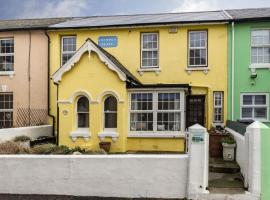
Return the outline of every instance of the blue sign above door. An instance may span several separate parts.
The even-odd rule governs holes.
[[[118,38],[115,36],[100,36],[98,39],[98,45],[104,48],[106,48],[117,47],[118,43]]]

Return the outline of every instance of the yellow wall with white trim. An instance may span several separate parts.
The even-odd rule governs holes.
[[[190,84],[192,87],[192,94],[206,94],[206,116],[207,128],[210,128],[213,120],[213,91],[224,91],[224,120],[227,120],[227,24],[220,24],[219,25],[183,26],[178,27],[178,33],[168,33],[168,27],[120,29],[71,30],[49,31],[51,41],[50,46],[50,56],[51,76],[60,66],[60,58],[61,36],[70,35],[77,35],[77,49],[84,43],[87,38],[90,38],[97,43],[99,36],[118,36],[118,46],[114,48],[106,48],[106,50],[116,57],[125,67],[144,84],[155,84],[159,83],[170,84]],[[88,60],[87,56],[83,56],[83,59],[70,71],[65,74],[62,81],[59,86],[59,99],[64,98],[68,98],[70,94],[84,85],[88,81],[93,81],[85,77],[90,77],[97,73],[101,74],[93,83],[92,87],[88,88],[91,92],[92,96],[96,101],[98,93],[109,89],[113,89],[117,90],[126,102],[118,105],[123,109],[118,115],[118,119],[121,126],[121,131],[120,135],[124,137],[114,145],[113,143],[113,151],[138,150],[160,150],[169,151],[171,150],[184,151],[184,139],[130,139],[126,139],[128,128],[128,94],[124,83],[117,77],[116,73],[106,68],[103,63],[94,59],[96,63]],[[194,71],[190,74],[186,71],[188,59],[187,60],[188,48],[188,30],[208,30],[208,62],[209,70],[207,74],[202,71]],[[137,71],[140,67],[140,37],[142,32],[159,32],[159,64],[161,71],[159,74],[152,72],[144,72],[141,76]],[[76,145],[66,136],[71,128],[74,119],[58,116],[65,126],[60,126],[60,144]],[[97,116],[96,120],[91,118],[90,124],[101,124],[101,119],[102,103],[90,104],[91,114]],[[51,82],[51,88],[50,92],[51,96],[51,113],[57,116],[56,91],[56,86]],[[59,104],[60,112],[66,107],[71,110],[74,109],[71,105]],[[98,129],[93,128],[91,140],[97,138]],[[87,145],[84,141],[78,141],[78,144]],[[115,78],[113,85],[108,81]],[[96,68],[98,61],[101,68]],[[100,69],[100,72],[94,71]]]

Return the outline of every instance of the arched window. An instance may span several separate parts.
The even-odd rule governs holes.
[[[105,99],[104,104],[104,128],[107,129],[113,129],[117,128],[117,102],[116,98],[112,96],[109,96]]]
[[[86,97],[82,96],[80,97],[79,98],[77,102],[77,127],[80,128],[88,128],[89,126],[89,101]]]

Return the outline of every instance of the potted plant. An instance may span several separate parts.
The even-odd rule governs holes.
[[[229,137],[225,137],[221,139],[221,141],[223,148],[223,159],[226,161],[234,161],[235,154],[234,151],[235,153],[236,142],[232,136],[227,136]]]
[[[107,154],[110,150],[111,144],[111,142],[100,142],[99,144],[100,148],[107,152]]]
[[[13,141],[17,143],[21,146],[25,148],[30,148],[30,139],[31,141],[30,137],[22,135],[23,136],[18,136],[13,139]]]

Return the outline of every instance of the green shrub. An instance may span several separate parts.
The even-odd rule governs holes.
[[[29,154],[30,152],[31,151],[27,148],[25,148],[21,146],[15,142],[10,141],[6,141],[8,142],[0,143],[0,154]]]
[[[87,149],[79,147],[81,146],[77,146],[71,150],[73,152],[71,153],[78,152],[79,152],[83,154],[92,154],[92,151],[91,151]]]
[[[32,140],[30,138],[30,137],[22,135],[23,136],[18,136],[13,139],[14,142],[24,142]]]
[[[221,139],[221,143],[231,144],[235,144],[236,142],[233,136],[227,136],[229,137],[224,137]]]
[[[61,146],[56,146],[52,147],[51,155],[52,154],[71,154],[72,152],[72,150],[68,147],[64,145],[59,145]]]

